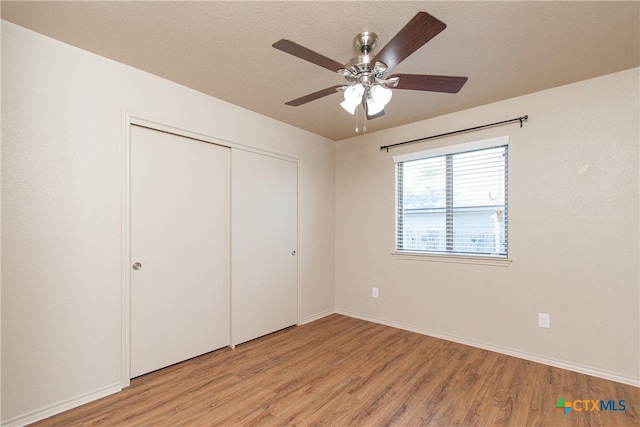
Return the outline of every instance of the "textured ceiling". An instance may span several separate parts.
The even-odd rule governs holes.
[[[345,80],[337,74],[272,48],[271,43],[286,38],[344,64],[357,53],[352,46],[353,37],[361,31],[373,31],[380,37],[378,51],[419,11],[426,11],[447,24],[446,29],[395,68],[392,72],[465,76],[470,79],[457,95],[403,90],[395,90],[385,116],[368,122],[368,132],[396,126],[638,66],[640,62],[640,2],[552,1],[545,2],[381,1],[336,2],[332,1],[206,1],[202,2],[130,1],[120,2],[84,1],[68,2],[2,1],[2,18],[59,40],[165,78],[237,105],[334,140],[354,136],[355,119],[339,107],[342,95],[337,93],[298,107],[284,106],[285,102],[330,86],[343,84]]]

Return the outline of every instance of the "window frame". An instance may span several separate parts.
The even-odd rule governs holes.
[[[395,164],[403,162],[438,157],[503,146],[507,146],[507,153],[509,149],[509,136],[505,135],[493,138],[464,143],[445,146],[427,150],[402,154],[393,156],[394,172],[394,239],[392,256],[397,259],[439,262],[445,262],[502,266],[508,266],[511,262],[508,240],[510,235],[506,232],[506,255],[438,252],[429,252],[405,250],[398,250],[398,227],[399,223],[398,186]],[[509,158],[507,154],[507,160],[505,164],[505,184],[508,189],[508,178]],[[505,196],[505,208],[509,207],[508,190]]]

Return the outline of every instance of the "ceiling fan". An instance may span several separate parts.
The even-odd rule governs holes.
[[[425,12],[418,12],[378,53],[372,54],[378,42],[378,36],[371,32],[364,32],[355,36],[354,45],[361,53],[346,64],[342,64],[287,39],[282,39],[271,45],[275,48],[335,72],[344,77],[349,84],[332,86],[284,103],[290,106],[299,106],[340,91],[344,91],[344,100],[340,105],[353,116],[358,106],[362,106],[367,119],[373,119],[384,115],[384,108],[391,98],[392,94],[391,88],[398,89],[428,91],[450,93],[457,93],[467,81],[467,77],[414,74],[394,74],[387,76],[389,71],[446,28],[446,24]]]

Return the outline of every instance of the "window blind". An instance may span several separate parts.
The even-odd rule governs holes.
[[[487,145],[485,140],[481,144],[452,147],[407,156],[396,161],[396,252],[474,255],[507,257],[508,215],[508,145],[503,138]]]

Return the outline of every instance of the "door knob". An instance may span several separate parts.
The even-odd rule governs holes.
[[[139,262],[135,262],[132,267],[135,270],[140,270],[142,268],[142,264]]]
[[[293,255],[291,256],[295,256],[296,255],[296,251],[294,249],[291,254]]]

